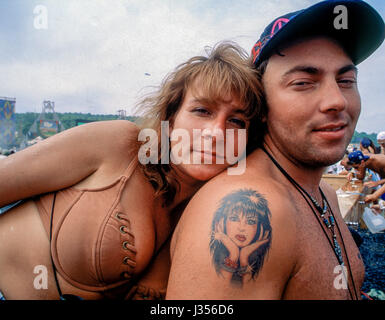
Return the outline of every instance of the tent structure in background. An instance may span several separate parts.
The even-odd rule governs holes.
[[[46,138],[53,135],[57,133],[65,130],[63,125],[57,115],[55,111],[55,102],[46,100],[43,103],[42,111],[30,128],[27,134],[28,139],[33,139],[39,136]]]
[[[15,143],[16,139],[16,130],[15,109],[16,99],[14,98],[0,97],[0,148],[5,148],[5,149],[13,147]]]

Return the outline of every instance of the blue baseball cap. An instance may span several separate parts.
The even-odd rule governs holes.
[[[362,160],[367,161],[365,160],[369,159],[369,156],[365,156],[360,150],[358,150],[351,152],[348,156],[348,157],[350,164],[360,164]]]
[[[368,148],[371,144],[371,140],[369,138],[365,137],[361,140],[360,144],[361,142],[361,144],[364,148]]]
[[[385,37],[385,27],[383,19],[375,9],[365,2],[361,0],[326,0],[304,9],[286,14],[277,18],[267,26],[254,46],[251,53],[255,67],[275,53],[279,46],[285,42],[309,36],[328,36],[338,41],[352,60],[352,62],[356,65],[363,61],[373,53],[382,43]],[[335,24],[337,18],[342,9],[337,6],[345,6],[347,15],[347,29]]]

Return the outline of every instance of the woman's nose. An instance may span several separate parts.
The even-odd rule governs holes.
[[[244,231],[246,226],[246,222],[242,219],[241,219],[239,224],[238,226],[238,230],[240,231]]]
[[[212,138],[214,142],[215,141],[223,141],[226,133],[225,131],[226,129],[226,121],[220,119],[216,119],[212,121],[211,121],[207,127],[203,130],[202,135],[205,138]]]

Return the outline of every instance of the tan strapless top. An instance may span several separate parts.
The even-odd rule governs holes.
[[[132,234],[128,217],[123,210],[120,202],[123,189],[137,166],[136,156],[120,177],[114,182],[106,187],[94,189],[79,189],[72,187],[61,190],[56,193],[56,197],[53,216],[51,250],[52,257],[57,270],[71,285],[84,290],[99,292],[115,288],[129,282],[135,269],[136,263],[136,253],[134,235]],[[50,222],[54,193],[49,193],[35,199],[41,218],[48,236],[50,232]]]

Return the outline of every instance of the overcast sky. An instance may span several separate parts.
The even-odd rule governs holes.
[[[55,101],[56,112],[78,112],[98,114],[116,114],[118,109],[125,109],[128,115],[132,114],[133,107],[143,93],[148,91],[149,86],[158,85],[167,73],[180,63],[195,55],[202,54],[205,46],[212,46],[220,40],[234,40],[249,52],[266,25],[279,15],[306,7],[319,1],[311,0],[102,0],[0,0],[0,71],[0,96],[16,97],[16,112],[40,112],[43,100]],[[362,113],[356,129],[370,133],[385,130],[385,43],[380,49],[367,60],[359,65],[359,84],[362,100]],[[385,18],[385,0],[368,0],[379,12]],[[44,9],[47,14],[47,25],[44,24]]]

